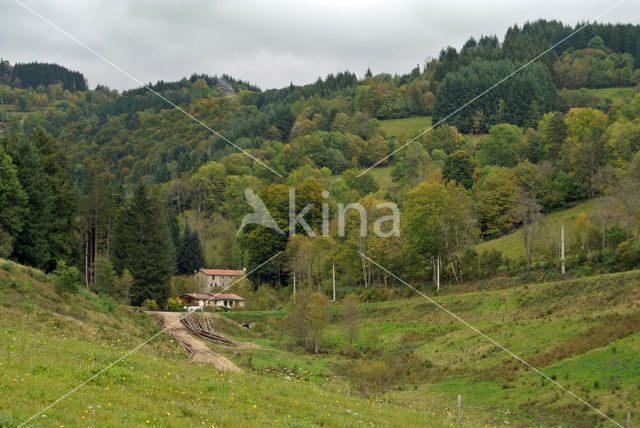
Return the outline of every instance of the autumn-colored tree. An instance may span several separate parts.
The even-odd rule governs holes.
[[[518,223],[518,219],[515,208],[518,206],[519,196],[519,188],[516,182],[516,176],[512,170],[505,168],[492,168],[486,172],[486,174],[480,181],[475,189],[476,195],[477,212],[482,231],[484,235],[495,235],[503,233],[511,228]]]
[[[303,289],[297,294],[295,303],[291,302],[291,310],[284,320],[286,326],[299,343],[303,344],[307,350],[317,353],[320,351],[320,344],[326,328],[329,322],[329,300],[324,294],[317,292],[313,292],[308,289]]]
[[[359,300],[355,295],[351,294],[344,298],[341,304],[340,315],[341,320],[346,331],[349,342],[351,353],[354,349],[354,343],[357,339],[360,331],[360,313]]]
[[[476,235],[475,220],[471,207],[471,202],[464,187],[454,184],[445,186],[443,183],[426,181],[420,184],[408,193],[404,205],[403,227],[407,241],[420,253],[434,262],[434,270],[439,259],[444,258],[451,267],[451,272],[456,281],[460,280],[459,271],[462,253],[473,241]]]

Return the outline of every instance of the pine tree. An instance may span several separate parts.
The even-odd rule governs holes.
[[[171,243],[171,249],[173,264],[176,268],[175,273],[177,273],[178,261],[178,253],[180,246],[180,228],[178,222],[177,216],[167,212],[166,216],[166,220],[168,227]]]
[[[153,299],[160,303],[166,301],[170,291],[169,280],[174,269],[172,256],[170,236],[165,217],[162,212],[159,202],[152,199],[148,193],[146,186],[141,184],[136,187],[132,200],[128,201],[115,222],[112,250],[113,262],[116,272],[121,275],[127,268],[133,277],[130,293],[130,297],[133,304],[139,305],[146,299]]]
[[[192,231],[187,223],[180,243],[177,260],[178,272],[182,274],[191,274],[198,269],[205,265],[204,255],[197,230]]]
[[[17,169],[13,163],[12,159],[0,144],[0,238],[4,237],[4,244],[14,240],[18,234],[22,231],[24,223],[24,217],[26,206],[27,196],[22,187],[18,178]],[[8,256],[11,252],[11,245],[7,245],[1,251],[0,257]]]
[[[21,233],[17,236],[14,248],[14,257],[21,263],[43,269],[49,261],[55,262],[52,256],[50,242],[48,238],[53,220],[53,190],[44,170],[40,157],[31,141],[19,141],[15,139],[9,143],[9,149],[17,167],[18,177],[27,196],[27,207],[24,218],[24,227]]]
[[[73,222],[77,207],[77,195],[75,187],[71,180],[70,170],[66,156],[55,139],[48,134],[41,128],[36,128],[32,133],[31,138],[41,160],[43,169],[52,190],[51,201],[52,214],[47,239],[50,245],[51,257],[45,264],[44,268],[50,270],[54,268],[57,260],[72,260],[78,249],[74,241],[74,227]]]

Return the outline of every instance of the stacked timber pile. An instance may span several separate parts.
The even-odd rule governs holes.
[[[181,318],[181,323],[195,335],[201,338],[214,342],[229,345],[238,345],[240,342],[235,341],[216,334],[206,318],[199,316],[189,316]]]

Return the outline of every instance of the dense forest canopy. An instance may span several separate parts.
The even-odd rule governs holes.
[[[35,88],[39,86],[46,86],[57,83],[61,84],[63,89],[73,91],[86,91],[88,87],[87,81],[83,74],[77,71],[72,71],[64,67],[57,64],[41,63],[36,62],[28,63],[18,63],[11,67],[8,61],[0,59],[0,82],[12,85],[13,87],[26,88]]]
[[[343,285],[386,283],[391,280],[383,271],[362,263],[354,250],[364,251],[397,273],[429,277],[439,270],[444,281],[460,282],[490,275],[502,267],[513,271],[532,268],[531,253],[538,250],[546,268],[558,263],[554,237],[546,237],[544,250],[528,248],[526,260],[512,260],[496,252],[476,253],[472,244],[524,227],[538,232],[538,216],[591,198],[608,198],[598,217],[583,219],[575,250],[576,260],[588,259],[614,270],[635,266],[640,259],[638,247],[638,175],[640,160],[640,97],[632,87],[640,84],[639,53],[640,26],[591,24],[430,131],[428,117],[434,124],[517,70],[520,66],[580,28],[542,20],[509,29],[502,43],[495,35],[469,39],[460,50],[445,47],[438,58],[400,75],[366,73],[361,79],[349,71],[329,75],[310,84],[263,91],[255,85],[226,76],[193,75],[180,81],[149,84],[153,89],[282,175],[277,176],[143,87],[121,93],[100,85],[89,91],[83,76],[55,65],[1,63],[0,158],[0,255],[50,271],[61,261],[80,267],[87,285],[139,304],[145,299],[170,297],[171,275],[192,271],[196,259],[208,265],[253,269],[280,250],[288,256],[258,269],[256,285],[287,286],[294,271],[301,282],[321,287],[330,265],[336,265]],[[365,240],[359,235],[357,215],[348,214],[345,236],[336,236],[337,223],[331,224],[331,236],[290,238],[255,225],[235,234],[248,211],[244,189],[251,189],[267,203],[278,224],[285,229],[289,188],[295,189],[301,207],[312,202],[317,209],[326,201],[333,214],[339,205],[359,201],[369,214],[370,228],[384,213],[374,209],[380,201],[396,202],[408,220],[402,231],[418,236],[437,234],[439,239],[379,238],[370,233]],[[423,128],[391,134],[383,125],[391,119],[418,117]],[[630,87],[625,99],[600,98],[588,88],[607,88]],[[317,228],[320,212],[313,209],[306,220]],[[373,175],[388,170],[389,183],[383,186]],[[116,289],[104,290],[105,271]],[[379,162],[381,167],[361,176],[361,170]],[[416,141],[394,154],[395,150],[416,136]]]

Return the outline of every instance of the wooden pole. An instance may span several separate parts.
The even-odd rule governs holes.
[[[626,421],[625,428],[630,428],[631,426],[631,413],[629,412],[627,412],[627,416]]]
[[[295,305],[296,301],[296,275],[294,271],[293,280],[293,302]]]
[[[436,276],[436,281],[437,291],[441,290],[440,289],[440,257],[438,256],[436,260],[436,266],[437,264],[436,271],[437,271]]]
[[[335,303],[336,299],[336,293],[335,274],[335,263],[333,263],[332,270],[332,274],[333,292],[333,300]]]
[[[458,424],[460,423],[461,413],[461,400],[462,402],[461,394],[458,394],[457,399],[457,420]]]
[[[565,275],[566,270],[565,265],[565,242],[564,229],[564,225],[562,225],[561,230],[561,271],[562,275]]]

